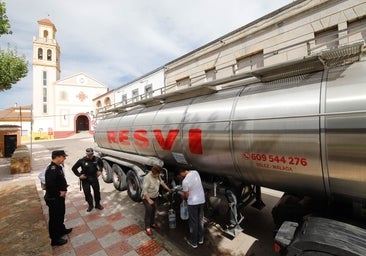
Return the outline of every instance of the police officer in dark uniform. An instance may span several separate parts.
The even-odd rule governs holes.
[[[94,195],[95,207],[100,210],[105,209],[100,203],[101,198],[100,193],[100,187],[98,179],[102,172],[103,164],[102,160],[98,157],[94,155],[94,152],[92,148],[86,148],[86,156],[80,159],[76,162],[72,168],[73,173],[80,178],[85,197],[85,199],[88,203],[87,213],[93,209],[93,198],[90,187],[92,187]],[[77,171],[80,166],[81,168],[81,172]]]
[[[67,239],[62,238],[65,234],[69,234],[72,230],[72,228],[66,229],[64,224],[65,210],[65,199],[67,191],[67,183],[64,175],[63,168],[63,163],[67,155],[64,150],[56,150],[52,152],[52,162],[48,166],[46,170],[45,175],[46,192],[44,198],[49,209],[49,235],[51,239],[51,246],[58,246],[67,243]]]

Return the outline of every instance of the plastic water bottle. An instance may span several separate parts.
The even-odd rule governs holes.
[[[169,227],[171,229],[175,229],[176,227],[176,215],[174,210],[173,209],[169,209],[168,215]]]
[[[189,218],[188,209],[187,201],[185,200],[183,200],[180,205],[180,216],[182,220],[187,220]]]

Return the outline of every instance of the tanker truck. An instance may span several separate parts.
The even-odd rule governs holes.
[[[206,194],[208,209],[214,211],[226,206],[229,212],[228,229],[234,236],[240,229],[241,216],[240,209],[251,204],[259,209],[265,206],[261,197],[261,187],[284,191],[282,197],[272,211],[276,226],[275,249],[283,255],[366,255],[366,230],[352,222],[339,221],[331,208],[336,203],[344,210],[348,209],[361,218],[365,208],[366,184],[366,63],[363,43],[320,53],[309,57],[259,69],[158,96],[114,109],[118,114],[99,120],[95,132],[97,150],[104,160],[103,180],[113,183],[118,190],[126,190],[131,200],[140,201],[143,178],[153,164],[163,166],[167,171],[164,177],[172,187],[178,185],[173,171],[181,167],[199,171]]]

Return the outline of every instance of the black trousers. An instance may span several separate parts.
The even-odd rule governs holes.
[[[83,192],[84,190],[85,200],[88,202],[89,206],[93,206],[93,197],[91,193],[91,188],[92,186],[93,190],[95,205],[99,205],[100,203],[101,198],[100,193],[100,187],[98,179],[95,177],[88,177],[87,179],[81,180],[82,184]]]
[[[152,204],[151,206],[146,199],[144,199],[142,200],[145,207],[145,215],[144,219],[145,223],[145,227],[146,229],[151,227],[152,224],[155,224],[155,219],[156,205],[157,201],[156,198],[151,198],[154,202],[153,206]]]
[[[58,198],[47,199],[45,198],[46,203],[49,208],[49,235],[51,239],[53,241],[58,239],[62,237],[65,233],[64,216],[65,218],[65,198],[61,197],[56,197]]]
[[[198,205],[188,205],[189,219],[189,225],[191,236],[191,242],[196,246],[199,241],[203,241],[204,235],[204,204],[200,204]]]

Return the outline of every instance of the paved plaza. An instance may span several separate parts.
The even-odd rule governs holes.
[[[219,224],[206,219],[205,226],[205,243],[196,249],[192,249],[186,244],[184,237],[188,236],[188,222],[180,220],[177,215],[177,229],[169,229],[167,221],[167,208],[164,204],[158,209],[157,218],[160,229],[151,236],[146,235],[143,222],[144,208],[142,203],[136,203],[129,198],[126,191],[121,192],[116,190],[112,184],[106,184],[100,177],[103,210],[93,209],[90,213],[86,212],[87,206],[83,193],[80,189],[78,179],[71,171],[71,167],[76,161],[85,154],[85,148],[97,146],[89,134],[79,134],[69,139],[26,143],[32,154],[32,172],[25,174],[10,174],[9,158],[0,158],[0,201],[2,196],[9,199],[1,204],[0,213],[2,220],[0,227],[0,235],[5,238],[0,243],[0,252],[8,252],[12,255],[89,255],[99,256],[110,255],[144,255],[155,256],[172,255],[176,256],[191,255],[213,256],[220,255],[276,255],[273,251],[272,246],[270,208],[260,211],[249,208],[245,210],[245,216],[248,221],[244,221],[244,231],[234,239],[227,238],[223,234]],[[67,228],[73,228],[72,232],[66,236],[68,243],[62,246],[51,247],[47,229],[48,209],[43,199],[44,192],[41,188],[38,175],[50,161],[51,150],[64,149],[69,155],[65,162],[65,175],[69,185],[66,201],[66,209],[65,224]],[[274,202],[271,195],[264,195],[264,200],[270,200],[270,207]],[[8,216],[11,212],[16,213],[22,225],[17,224],[15,216]],[[29,239],[19,239],[19,232]],[[20,217],[33,219],[27,222]],[[22,207],[14,201],[22,201]],[[22,242],[14,245],[13,240]],[[9,198],[18,195],[16,200]],[[36,240],[27,237],[37,236]]]

